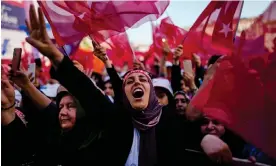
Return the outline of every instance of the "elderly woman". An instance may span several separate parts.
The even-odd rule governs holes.
[[[104,130],[101,141],[101,147],[97,152],[98,158],[101,163],[95,165],[138,165],[142,166],[165,165],[170,165],[172,161],[171,151],[173,151],[175,147],[169,147],[168,143],[170,135],[169,136],[171,118],[166,113],[169,111],[164,111],[167,107],[162,107],[157,100],[150,75],[146,71],[137,69],[129,71],[125,76],[123,80],[122,89],[121,100],[115,100],[115,105],[110,102],[93,82],[84,74],[75,67],[68,57],[64,56],[53,44],[46,33],[44,18],[41,10],[39,8],[39,21],[33,7],[31,7],[30,14],[33,17],[29,26],[31,37],[26,39],[28,43],[35,47],[44,55],[50,59],[57,73],[59,82],[78,99],[89,117],[94,117],[94,121],[97,125],[97,127]],[[97,48],[95,54],[100,53],[105,54],[101,49]],[[30,28],[30,25],[35,26]]]

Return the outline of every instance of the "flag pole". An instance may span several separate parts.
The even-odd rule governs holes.
[[[66,51],[64,47],[65,46],[61,46],[61,47],[64,52],[66,56],[69,56]]]
[[[241,8],[238,19],[239,19],[234,33],[233,36],[233,43],[234,43],[236,36],[236,35],[240,21],[241,14],[243,9],[244,1],[242,1]]]
[[[129,43],[131,51],[132,51],[133,61],[134,62],[138,61],[137,60],[137,56],[136,58],[135,52],[132,47],[130,43],[129,37],[126,31],[125,31],[127,39]]]

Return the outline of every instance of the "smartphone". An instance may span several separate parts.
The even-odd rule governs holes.
[[[13,56],[12,63],[12,69],[14,72],[19,70],[21,58],[22,53],[22,49],[20,48],[14,48]]]
[[[183,62],[184,72],[186,72],[192,74],[193,72],[192,65],[192,61],[190,60],[184,60]]]
[[[33,76],[34,78],[32,82],[33,84],[35,82],[35,76],[36,64],[34,63],[30,63],[28,66],[28,75],[31,74],[32,74],[32,78]]]

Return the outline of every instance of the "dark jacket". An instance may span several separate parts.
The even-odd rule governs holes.
[[[36,154],[36,146],[37,145],[32,142],[35,141],[34,136],[35,136],[33,132],[28,128],[18,116],[16,116],[14,120],[9,124],[6,126],[1,126],[2,131],[1,132],[2,136],[1,137],[1,156],[2,162],[1,160],[1,165],[6,166],[17,166],[25,164],[33,165],[34,161],[34,158]]]
[[[24,111],[28,117],[28,136],[32,138],[30,144],[25,143],[27,147],[35,147],[36,152],[33,161],[35,165],[48,165],[46,166],[55,165],[85,165],[88,163],[95,163],[97,150],[97,147],[99,144],[101,133],[98,129],[97,124],[93,123],[96,122],[88,116],[86,116],[86,111],[82,109],[80,105],[77,100],[77,116],[76,123],[73,129],[67,132],[62,132],[59,121],[58,117],[59,111],[58,107],[53,103],[49,104],[48,107],[43,110],[32,110],[36,107],[31,107],[33,102],[29,101],[24,103],[24,107],[29,109],[28,111]],[[57,97],[57,104],[64,95],[69,94],[68,92],[60,92]],[[20,133],[18,130],[13,130],[14,134]],[[27,96],[24,96],[26,102],[29,100]]]
[[[86,165],[86,163],[94,163],[96,159],[97,146],[99,142],[101,132],[96,128],[94,123],[87,117],[83,115],[82,117],[78,117],[78,114],[84,114],[82,113],[78,113],[81,109],[77,109],[77,115],[76,123],[74,127],[70,131],[64,132],[61,130],[60,125],[58,120],[58,116],[59,110],[55,104],[52,103],[43,111],[48,113],[48,117],[46,114],[49,124],[46,129],[48,141],[48,146],[45,153],[40,154],[44,156],[43,160],[40,160],[40,165],[60,165],[64,166],[69,165]],[[51,111],[54,114],[50,114]]]
[[[94,121],[98,124],[97,126],[103,130],[102,141],[97,156],[99,159],[97,165],[124,165],[126,161],[130,151],[133,139],[133,132],[134,128],[131,115],[129,111],[125,109],[120,96],[115,94],[115,104],[110,103],[96,86],[81,72],[75,67],[68,57],[64,57],[57,71],[59,78],[59,82],[63,85],[78,99],[85,110],[89,110],[87,112],[88,116],[94,117]],[[158,165],[172,165],[174,157],[173,154],[177,153],[177,149],[175,146],[171,147],[169,143],[171,140],[171,130],[173,119],[166,107],[164,107],[159,123],[152,129],[156,132],[157,155]],[[115,86],[112,82],[114,90],[123,88],[120,83]],[[180,127],[177,132],[185,132],[185,129]],[[116,80],[120,81],[116,72]],[[143,134],[141,130],[139,134]]]

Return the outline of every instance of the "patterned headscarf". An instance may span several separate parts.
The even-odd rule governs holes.
[[[123,85],[123,92],[124,92],[123,96],[123,100],[124,104],[129,111],[131,111],[133,122],[134,126],[138,129],[141,130],[145,130],[149,129],[154,126],[157,125],[160,119],[162,111],[162,107],[158,102],[151,79],[149,75],[146,71],[140,70],[132,70],[125,74]],[[150,93],[148,106],[144,110],[140,111],[134,109],[129,102],[129,101],[124,90],[125,84],[125,82],[130,75],[134,73],[141,73],[145,75],[148,79],[148,81],[150,85]]]

